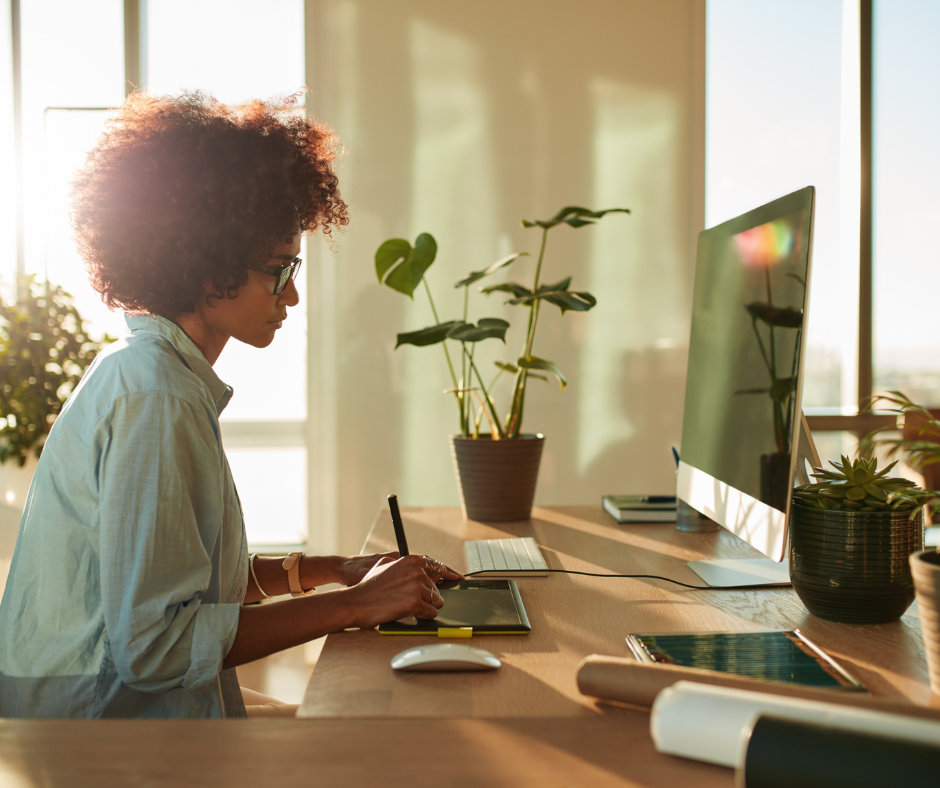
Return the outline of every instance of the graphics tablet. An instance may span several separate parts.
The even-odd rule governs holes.
[[[417,623],[412,624],[393,621],[379,625],[379,632],[383,634],[401,634],[436,635],[439,629],[472,629],[472,634],[528,634],[531,629],[516,582],[508,579],[467,579],[457,582],[440,583],[439,588],[444,604],[435,619],[417,619]]]
[[[640,662],[673,664],[735,674],[768,681],[828,688],[865,691],[864,687],[830,657],[798,630],[780,631],[763,631],[704,633],[633,634],[627,636],[627,645]]]

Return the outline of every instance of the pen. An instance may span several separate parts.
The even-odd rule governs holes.
[[[388,494],[387,498],[392,519],[393,526],[398,546],[398,551],[401,557],[408,556],[409,552],[403,525],[398,505],[397,494]]]
[[[662,495],[643,495],[638,497],[640,501],[648,503],[676,503],[676,496]]]

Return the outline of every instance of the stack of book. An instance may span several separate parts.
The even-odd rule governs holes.
[[[627,495],[605,495],[602,499],[603,508],[619,523],[633,523],[676,522],[677,500],[675,496]]]

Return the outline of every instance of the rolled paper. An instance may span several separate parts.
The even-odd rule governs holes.
[[[906,715],[940,722],[940,709],[918,706],[907,702],[874,697],[866,693],[836,689],[823,689],[773,682],[704,669],[667,664],[654,664],[640,663],[632,658],[592,655],[583,660],[578,670],[577,680],[580,691],[585,695],[647,709],[651,708],[658,693],[680,681],[691,681],[711,685],[833,703]]]
[[[895,738],[930,744],[940,741],[940,722],[835,704],[681,681],[660,693],[652,708],[650,728],[655,747],[661,752],[730,767],[738,766],[744,757],[741,741],[743,732],[750,730],[756,718],[767,714],[791,720],[826,724],[857,732],[891,736]]]
[[[738,771],[736,785],[748,788],[878,788],[885,786],[903,786],[907,788],[932,788],[938,784],[937,768],[940,763],[940,743],[901,740],[887,735],[849,730],[840,727],[773,716],[760,716],[746,735],[743,764]]]

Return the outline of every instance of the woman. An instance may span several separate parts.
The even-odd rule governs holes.
[[[0,612],[0,717],[238,717],[246,714],[234,667],[347,627],[365,627],[409,615],[433,617],[442,603],[434,581],[460,576],[430,558],[392,554],[350,557],[293,555],[286,560],[248,556],[240,505],[221,443],[218,417],[233,393],[211,368],[230,339],[266,348],[299,298],[294,282],[302,232],[346,225],[347,215],[332,167],[336,141],[329,130],[282,106],[255,102],[231,109],[198,92],[171,99],[136,93],[109,124],[74,182],[72,221],[93,284],[109,307],[126,309],[130,335],[101,353],[61,412],[47,440],[31,487]],[[291,591],[301,598],[250,608],[241,604]],[[330,582],[349,587],[308,597],[302,592]],[[271,389],[271,409],[277,410],[277,385]]]

